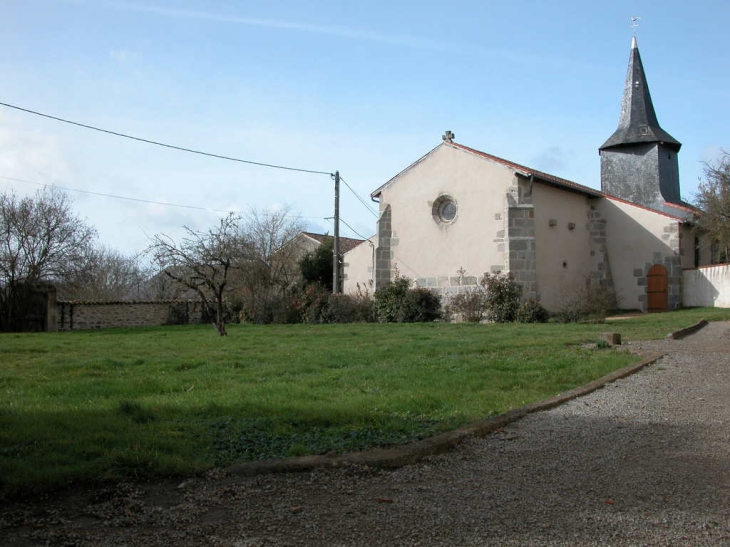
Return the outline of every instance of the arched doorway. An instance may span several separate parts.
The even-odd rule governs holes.
[[[654,265],[649,270],[647,274],[647,310],[649,313],[656,312],[663,312],[668,310],[668,276],[666,268],[661,265]]]

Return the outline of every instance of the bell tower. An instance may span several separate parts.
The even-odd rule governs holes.
[[[678,153],[682,144],[660,127],[653,105],[635,35],[632,42],[619,119],[618,128],[599,149],[601,157],[601,188],[603,192],[637,204],[656,209],[662,209],[664,202],[681,204],[678,164]]]

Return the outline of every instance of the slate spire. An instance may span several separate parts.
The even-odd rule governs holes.
[[[681,148],[681,143],[675,139],[660,127],[657,118],[652,101],[636,39],[632,37],[631,50],[622,101],[618,127],[611,137],[601,146],[599,150],[638,143],[661,143],[677,152]]]
[[[628,69],[624,89],[618,127],[608,140],[599,148],[601,159],[601,188],[604,193],[647,207],[662,210],[666,204],[683,204],[680,192],[678,158],[681,143],[675,139],[660,127],[653,105],[635,36],[632,40]]]

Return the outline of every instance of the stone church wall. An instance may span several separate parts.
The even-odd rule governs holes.
[[[58,331],[98,329],[102,328],[123,327],[158,326],[169,324],[193,324],[202,322],[202,303],[198,301],[145,301],[111,302],[70,302],[58,301],[56,305],[56,326]]]
[[[557,309],[564,300],[571,297],[577,287],[582,287],[591,282],[598,267],[594,263],[600,255],[592,252],[594,248],[593,239],[599,242],[594,246],[600,251],[601,225],[599,218],[591,219],[590,199],[585,195],[560,189],[541,183],[534,183],[533,188],[537,273],[537,288],[542,305],[551,310]],[[605,244],[605,233],[602,238]]]
[[[599,200],[596,209],[606,221],[608,255],[611,263],[611,270],[620,308],[647,311],[647,274],[653,265],[662,265],[667,269],[668,283],[669,309],[676,309],[682,306],[682,236],[680,219],[611,197]]]

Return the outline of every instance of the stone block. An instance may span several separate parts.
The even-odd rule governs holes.
[[[621,334],[616,332],[604,332],[600,334],[600,340],[604,340],[611,346],[621,345]]]
[[[633,270],[633,276],[636,277],[642,277],[644,274],[644,270],[638,268]]]
[[[536,281],[536,272],[534,271],[522,271],[517,273],[518,278],[520,281],[527,282],[532,282]]]

